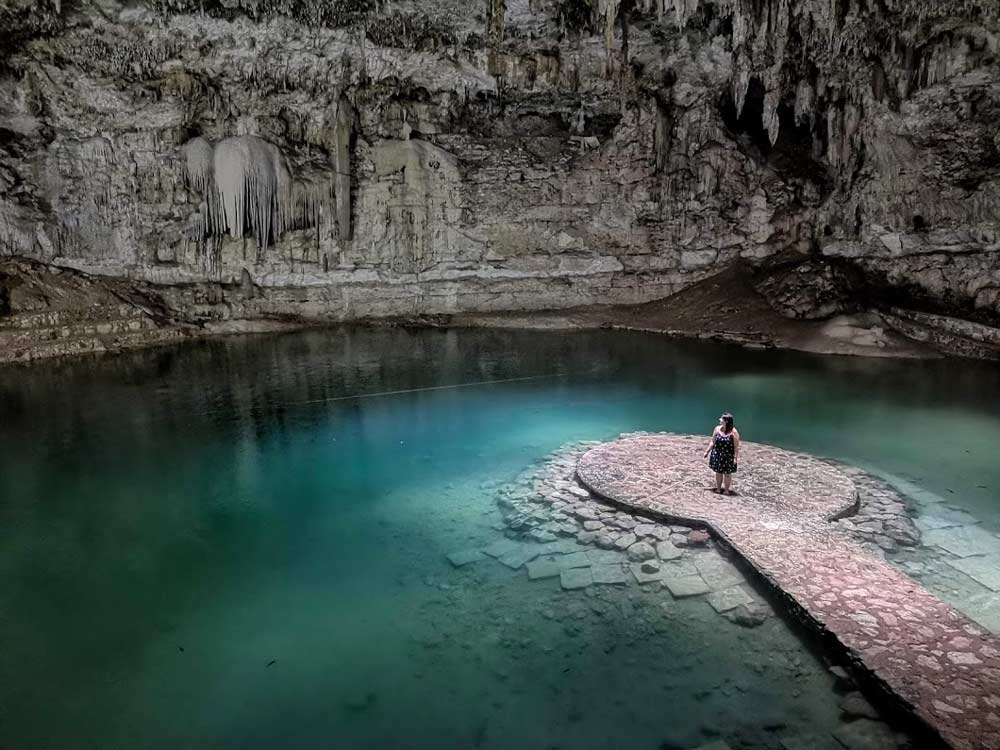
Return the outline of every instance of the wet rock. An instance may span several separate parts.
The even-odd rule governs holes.
[[[599,532],[594,539],[594,544],[601,549],[611,549],[615,548],[615,538],[606,532]]]
[[[847,670],[840,666],[830,666],[828,671],[836,677],[839,682],[846,684],[852,684],[853,680]]]
[[[577,542],[583,545],[587,545],[595,543],[597,532],[591,531],[582,531],[578,533],[576,538]]]
[[[633,533],[629,532],[622,534],[615,540],[614,545],[617,548],[623,550],[627,549],[637,542],[637,538]]]
[[[767,619],[769,614],[764,608],[754,604],[750,605],[743,604],[725,612],[724,616],[732,622],[743,627],[752,628],[762,625]]]
[[[876,710],[864,697],[860,692],[855,691],[849,693],[843,697],[839,703],[840,708],[844,717],[849,719],[864,718],[878,720],[880,717]]]
[[[708,595],[707,600],[716,612],[721,613],[727,612],[741,605],[750,605],[754,603],[753,597],[747,592],[743,586],[738,585],[712,592]]]
[[[527,563],[527,571],[529,579],[534,580],[555,577],[559,576],[564,568],[560,565],[558,561],[548,556],[547,558],[537,559]]]
[[[544,529],[535,528],[527,532],[526,537],[534,541],[542,543],[549,542],[557,539],[556,535],[549,531]]]
[[[689,546],[702,546],[707,544],[710,538],[708,532],[697,528],[689,533],[687,538]]]
[[[625,531],[631,531],[638,525],[634,518],[627,516],[619,515],[610,520],[609,524]]]
[[[597,522],[597,514],[595,509],[584,505],[573,508],[570,512],[574,517],[583,522]]]
[[[659,572],[661,568],[659,562],[655,560],[648,560],[641,563],[640,568],[644,573],[655,573]]]
[[[598,520],[586,520],[583,524],[583,528],[587,531],[598,531],[604,528],[604,524]]]
[[[856,310],[852,289],[859,283],[853,274],[849,273],[841,266],[821,258],[810,258],[803,260],[801,255],[792,259],[783,257],[755,276],[754,286],[774,310],[787,317],[801,319],[824,319],[836,314]]]
[[[683,551],[678,547],[669,541],[661,541],[656,544],[656,549],[657,555],[660,560],[667,561],[677,559],[683,555]]]
[[[557,536],[570,537],[574,537],[579,533],[581,529],[575,522],[571,523],[567,522],[558,525],[558,527],[555,532]]]
[[[656,558],[656,550],[649,544],[643,541],[639,541],[634,543],[627,548],[627,556],[630,561],[639,562]]]
[[[641,523],[636,525],[633,531],[638,537],[651,536],[657,526],[653,524]]]
[[[667,541],[671,536],[671,532],[669,527],[658,525],[654,525],[651,535],[659,541]]]

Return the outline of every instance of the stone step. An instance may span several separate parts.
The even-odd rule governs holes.
[[[155,329],[158,325],[151,318],[141,315],[114,319],[104,319],[30,328],[0,329],[0,347],[15,347],[25,345],[34,345],[46,342],[90,337],[111,336],[125,333]]]
[[[0,331],[10,329],[31,329],[69,325],[91,321],[96,322],[110,319],[134,317],[143,313],[135,307],[127,303],[123,303],[119,305],[98,305],[68,309],[20,313],[7,316],[0,316]]]
[[[74,335],[42,341],[34,338],[17,345],[8,345],[0,339],[0,362],[26,362],[53,357],[77,354],[96,353],[177,342],[187,337],[188,331],[178,328],[157,328],[154,324],[133,328],[128,325],[113,326],[108,333],[92,333],[79,330]],[[114,323],[134,323],[138,321],[114,321]],[[91,329],[93,325],[89,324],[83,328]]]

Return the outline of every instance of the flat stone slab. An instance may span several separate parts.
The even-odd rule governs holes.
[[[717,612],[722,613],[730,610],[742,605],[748,605],[754,603],[754,598],[748,593],[744,587],[740,585],[736,585],[729,588],[723,589],[710,593],[706,598],[708,602]]]
[[[716,554],[701,554],[693,557],[693,563],[699,574],[712,590],[725,589],[745,582],[745,578],[736,567]]]
[[[915,517],[913,522],[922,531],[929,531],[960,526],[974,525],[979,522],[971,514],[946,508],[935,508]]]
[[[958,570],[984,586],[996,592],[1000,592],[1000,555],[980,557],[967,557],[946,561],[948,565]]]
[[[595,447],[581,457],[576,476],[590,491],[624,508],[668,523],[707,527],[765,579],[783,592],[787,604],[841,646],[851,660],[895,695],[901,707],[909,709],[955,750],[997,750],[1000,733],[1000,640],[932,594],[889,563],[874,556],[830,521],[856,511],[858,494],[847,472],[813,457],[765,445],[744,442],[735,487],[738,497],[711,493],[713,478],[703,458],[705,436],[637,435]],[[697,575],[664,575],[664,583],[682,592],[708,586],[696,568]],[[861,719],[839,740],[864,746],[866,733]],[[981,537],[964,533],[961,542],[982,543]],[[661,564],[664,569],[685,562],[680,560]],[[946,541],[960,541],[953,534]]]
[[[521,548],[523,544],[509,539],[499,539],[481,550],[487,555],[497,558]]]
[[[583,588],[594,583],[592,573],[590,568],[573,568],[561,571],[560,578],[562,588],[569,590]]]
[[[628,578],[623,565],[619,563],[607,564],[596,565],[591,568],[592,579],[595,584],[609,584],[614,585],[627,583]]]
[[[449,553],[445,556],[454,567],[460,567],[484,559],[485,555],[478,549],[468,549]]]
[[[683,598],[705,594],[711,590],[707,583],[698,575],[688,575],[678,576],[667,573],[660,578],[664,587],[668,589],[673,597],[678,598]]]
[[[519,569],[527,563],[539,556],[541,552],[539,545],[529,543],[508,551],[496,558],[501,562],[501,563],[513,569]]]
[[[556,577],[558,577],[565,568],[560,564],[558,559],[546,558],[538,558],[526,564],[529,579],[535,580]]]
[[[926,546],[937,546],[958,557],[968,557],[978,555],[991,555],[1000,557],[1000,538],[980,527],[974,526],[957,526],[930,530],[923,534],[921,541]]]

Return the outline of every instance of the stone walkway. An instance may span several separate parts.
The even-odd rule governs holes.
[[[711,491],[713,479],[702,456],[708,441],[705,437],[665,435],[633,436],[595,447],[581,457],[577,471],[579,481],[596,494],[624,507],[671,522],[704,525],[728,544],[767,581],[782,593],[794,613],[844,650],[854,665],[956,750],[995,750],[1000,747],[1000,641],[886,562],[871,555],[829,521],[856,510],[858,493],[849,477],[837,468],[808,456],[760,444],[744,443],[736,485],[739,496],[722,496]]]

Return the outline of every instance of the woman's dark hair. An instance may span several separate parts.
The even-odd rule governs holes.
[[[724,423],[724,432],[728,434],[730,432],[734,429],[734,419],[732,414],[728,413],[723,413],[721,417]]]

